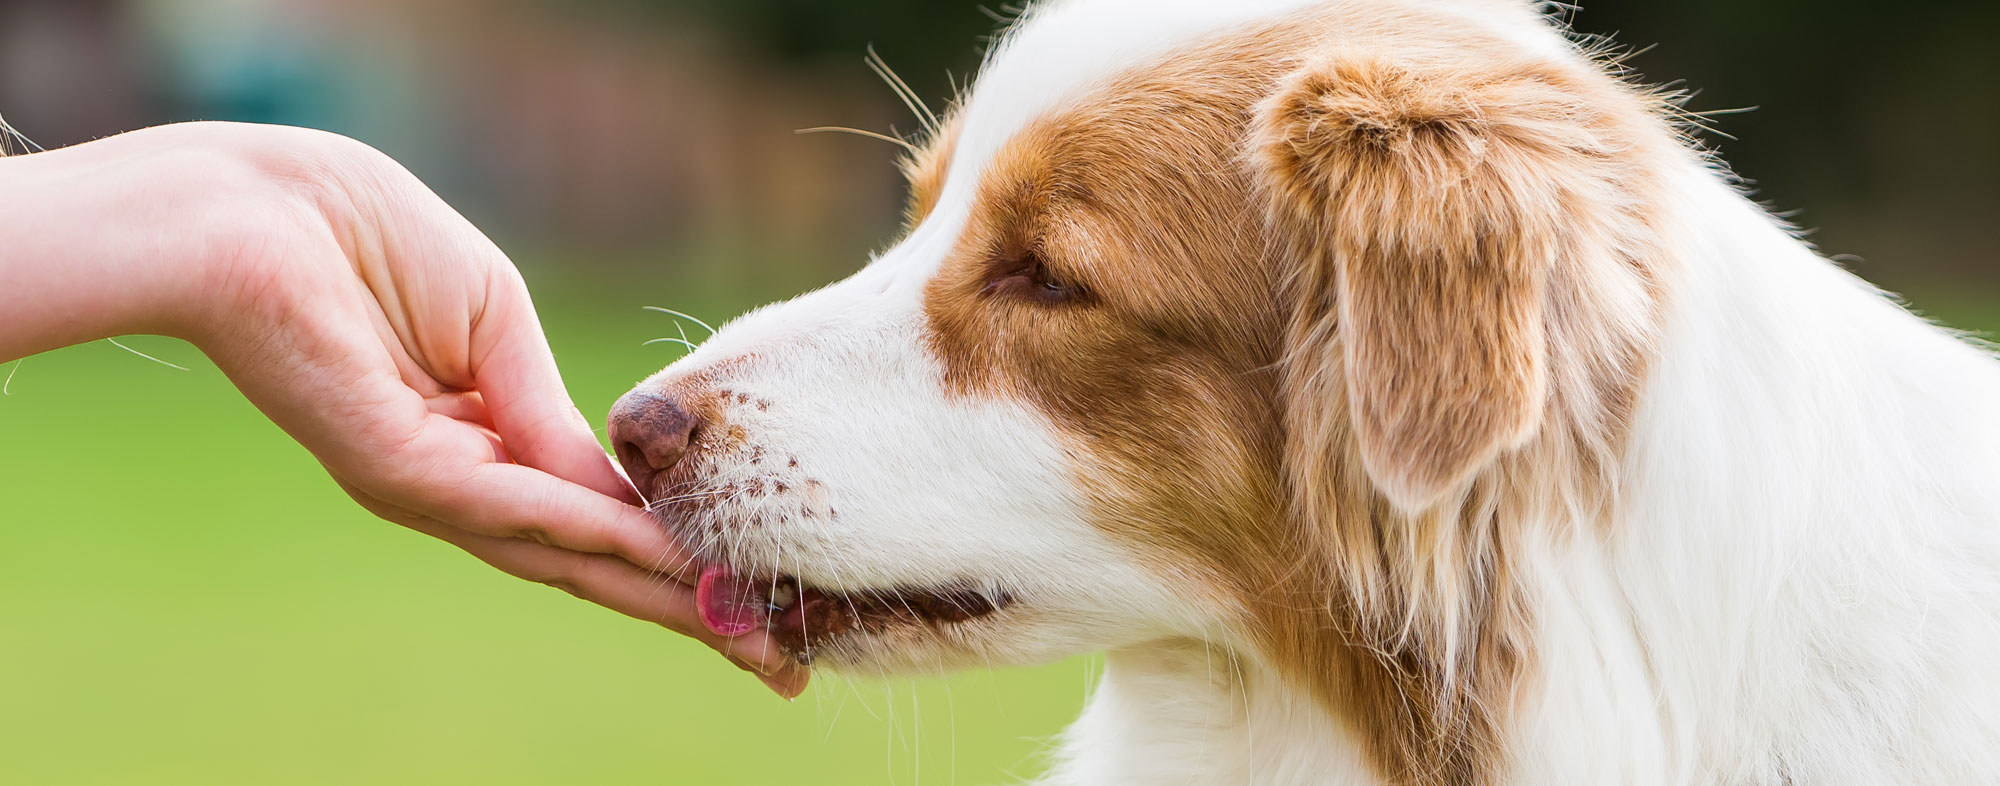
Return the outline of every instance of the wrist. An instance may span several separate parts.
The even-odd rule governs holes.
[[[220,157],[219,174],[203,188],[202,231],[183,251],[188,284],[171,310],[175,333],[213,353],[243,339],[255,341],[269,328],[296,320],[352,285],[346,264],[327,264],[351,253],[360,223],[352,196],[357,159],[350,147],[373,150],[334,134],[299,128],[235,124],[197,124],[212,154]]]
[[[266,252],[299,226],[308,203],[297,183],[278,179],[221,126],[171,126],[131,133],[69,148],[0,160],[0,249],[0,292],[8,293],[5,330],[0,330],[0,357],[15,357],[109,336],[149,332],[194,340],[213,327],[229,307],[227,283],[242,260]]]

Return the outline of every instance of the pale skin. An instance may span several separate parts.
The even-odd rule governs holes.
[[[206,353],[257,407],[309,450],[348,494],[373,514],[455,545],[496,568],[700,639],[789,699],[803,691],[808,674],[783,656],[761,630],[734,639],[717,636],[699,624],[685,552],[648,513],[603,450],[563,386],[522,278],[501,250],[402,167],[370,147],[336,135],[284,127],[201,123],[150,128],[46,153],[0,158],[0,363],[92,339],[152,333],[186,339]]]

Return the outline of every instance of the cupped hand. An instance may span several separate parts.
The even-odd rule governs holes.
[[[522,277],[496,246],[402,167],[366,145],[333,135],[299,129],[225,124],[188,124],[141,131],[84,146],[125,165],[105,167],[158,181],[147,202],[184,201],[167,214],[182,224],[162,231],[200,236],[168,325],[150,326],[188,338],[207,352],[256,405],[313,453],[352,497],[376,515],[454,544],[506,573],[556,587],[628,615],[667,626],[712,646],[789,698],[803,691],[807,673],[783,657],[762,631],[728,640],[699,624],[684,552],[644,510],[567,395]]]

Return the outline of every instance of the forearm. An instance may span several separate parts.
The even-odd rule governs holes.
[[[220,299],[214,289],[222,284],[221,266],[256,240],[259,220],[279,221],[269,195],[257,193],[259,178],[246,158],[199,136],[161,128],[34,155],[0,158],[0,362],[101,337],[150,332],[186,338]]]

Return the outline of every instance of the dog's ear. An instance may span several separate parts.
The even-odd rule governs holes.
[[[1289,331],[1287,402],[1292,457],[1315,450],[1322,465],[1335,453],[1356,449],[1373,487],[1404,513],[1419,513],[1460,489],[1504,452],[1527,444],[1542,426],[1550,388],[1549,291],[1552,271],[1586,227],[1571,226],[1579,206],[1598,198],[1606,184],[1587,181],[1606,169],[1589,162],[1611,157],[1577,100],[1557,80],[1528,67],[1415,64],[1396,55],[1360,53],[1320,60],[1288,76],[1256,112],[1252,152],[1268,201],[1272,233],[1290,257],[1290,297],[1296,309]]]

